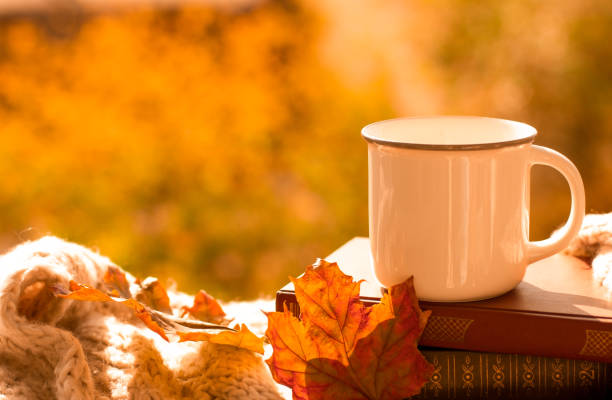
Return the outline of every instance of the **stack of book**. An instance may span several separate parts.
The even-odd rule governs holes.
[[[421,309],[433,311],[419,343],[424,356],[435,366],[434,373],[417,398],[428,399],[612,399],[612,302],[605,289],[593,281],[590,267],[581,260],[568,256],[556,255],[529,266],[523,281],[515,289],[500,297],[481,301],[454,303],[420,302]],[[369,242],[367,238],[354,238],[325,259],[337,263],[342,271],[357,280],[362,279],[361,301],[366,304],[374,304],[380,301],[382,290],[375,280],[370,264]],[[299,310],[292,284],[290,283],[276,293],[276,311],[282,311],[285,304],[298,317]]]

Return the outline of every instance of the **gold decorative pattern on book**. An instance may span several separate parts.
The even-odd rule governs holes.
[[[500,396],[503,391],[505,387],[504,383],[505,379],[504,366],[502,362],[502,358],[501,354],[496,356],[495,364],[492,365],[493,375],[492,373],[493,383],[493,389],[497,390],[497,395]]]
[[[559,359],[554,359],[551,366],[551,380],[553,393],[558,394],[565,388],[565,379],[566,381],[565,367],[564,363]]]
[[[596,377],[595,374],[594,363],[590,361],[580,361],[580,369],[578,373],[579,383],[580,387],[585,387],[587,388],[593,386],[593,383]]]
[[[612,331],[586,330],[585,333],[586,334],[585,343],[579,354],[586,356],[591,356],[604,358],[608,358],[612,357]]]
[[[473,322],[475,320],[441,316],[431,315],[422,336],[422,340],[426,341],[441,342],[449,342],[460,343],[464,341],[465,335],[469,327]]]
[[[437,356],[433,356],[433,358],[431,361],[434,367],[434,371],[430,379],[426,384],[427,389],[433,393],[434,397],[438,397],[439,393],[443,390],[442,381],[443,378],[441,374],[442,367]]]
[[[535,370],[536,365],[532,360],[532,356],[526,356],[522,366],[523,371],[522,374],[522,388],[528,391],[535,389],[535,381],[536,377]]]
[[[612,364],[590,361],[541,357],[532,355],[504,354],[424,349],[423,354],[434,366],[434,372],[420,394],[414,399],[459,399],[504,398],[524,399],[531,398],[566,398],[608,400],[612,391]]]
[[[471,359],[469,355],[466,355],[465,360],[462,366],[463,373],[462,378],[463,383],[462,386],[463,389],[466,389],[466,393],[467,392],[469,396],[474,388],[474,366]]]

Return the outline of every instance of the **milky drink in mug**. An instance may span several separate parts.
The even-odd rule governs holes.
[[[582,222],[585,204],[583,184],[579,173],[571,161],[556,151],[532,144],[537,132],[533,127],[519,122],[483,117],[430,117],[426,118],[402,118],[373,123],[363,128],[362,134],[368,143],[369,165],[369,224],[372,260],[375,275],[382,285],[389,287],[413,275],[418,298],[431,301],[465,301],[483,299],[500,295],[514,288],[522,279],[528,264],[561,251],[578,232]],[[572,202],[570,216],[563,228],[553,237],[540,241],[529,241],[530,168],[536,164],[548,165],[558,170],[568,180]]]

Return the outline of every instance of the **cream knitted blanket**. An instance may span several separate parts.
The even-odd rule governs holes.
[[[606,214],[590,214],[585,216],[580,232],[572,241],[565,251],[565,253],[581,258],[588,262],[592,265],[594,280],[608,289],[612,293],[612,213]]]
[[[102,290],[104,272],[112,261],[81,246],[52,237],[22,244],[0,258],[0,399],[58,399],[62,400],[115,399],[281,399],[279,393],[261,357],[249,351],[228,346],[198,342],[168,343],[144,326],[127,308],[112,303],[82,302],[52,297],[43,290],[44,285],[63,284],[66,288],[70,279]],[[245,322],[258,336],[263,334],[265,323],[261,309],[273,310],[271,301],[227,305],[224,310],[238,322]],[[168,291],[173,310],[192,303],[190,296],[174,291]],[[31,306],[34,301],[36,312],[24,312],[24,304]]]

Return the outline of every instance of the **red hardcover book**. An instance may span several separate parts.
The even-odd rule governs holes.
[[[612,303],[605,289],[593,281],[590,267],[579,259],[559,254],[530,265],[523,280],[516,288],[502,296],[482,301],[445,303],[421,302],[421,309],[433,311],[419,344],[432,347],[488,352],[508,353],[600,361],[607,363],[612,363]],[[342,271],[357,280],[364,279],[361,288],[361,301],[367,304],[374,304],[381,300],[381,288],[374,277],[370,264],[370,250],[368,238],[354,238],[325,259],[337,263]],[[284,303],[298,317],[299,309],[291,282],[276,293],[276,309],[281,312]]]

